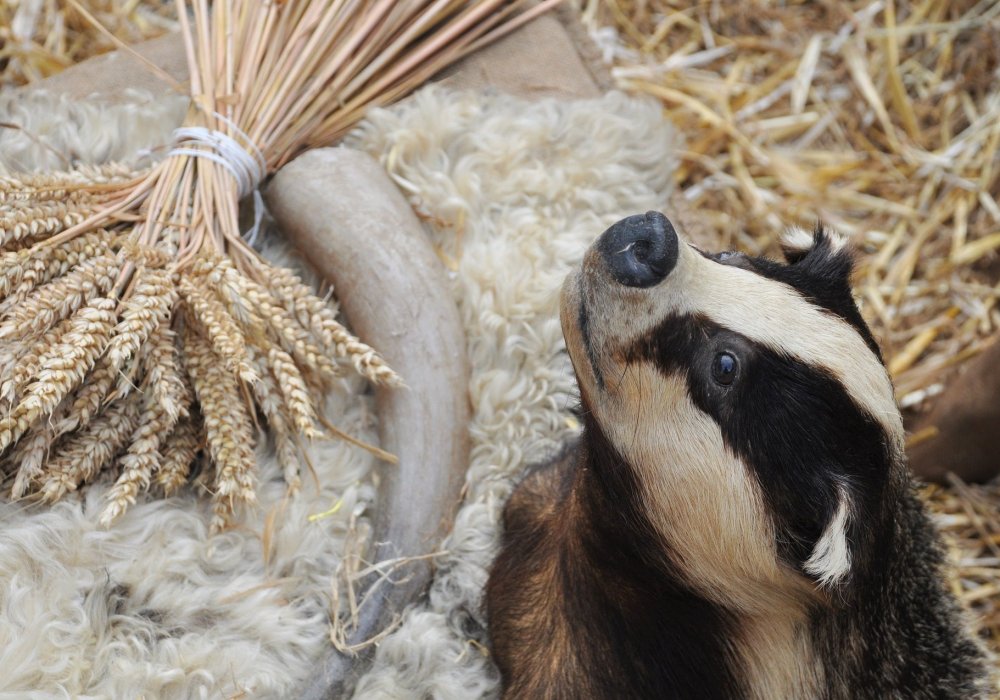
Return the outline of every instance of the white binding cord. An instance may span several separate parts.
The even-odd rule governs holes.
[[[222,132],[198,126],[177,128],[173,133],[174,148],[168,153],[168,157],[180,155],[205,158],[219,164],[231,173],[237,182],[239,195],[241,199],[254,190],[264,178],[266,171],[266,166],[262,155],[256,146],[250,145],[256,153],[252,154],[236,140]]]
[[[266,175],[266,161],[261,151],[241,129],[221,115],[214,115],[224,121],[247,143],[247,147],[223,132],[199,126],[178,127],[173,133],[174,146],[169,152],[167,157],[182,155],[207,159],[218,164],[227,170],[234,178],[237,184],[239,198],[242,199],[253,191],[254,195],[254,223],[251,229],[245,233],[244,237],[251,246],[256,246],[264,211],[263,202],[257,187]]]
[[[253,190],[254,206],[254,221],[252,227],[242,235],[248,244],[256,250],[260,251],[260,246],[258,240],[261,227],[266,209],[259,188]]]

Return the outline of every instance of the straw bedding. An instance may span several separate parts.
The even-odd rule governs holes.
[[[575,428],[569,410],[575,389],[557,318],[557,289],[596,233],[625,214],[666,206],[675,159],[673,133],[652,103],[615,94],[593,102],[528,104],[505,97],[426,90],[393,110],[376,112],[349,140],[382,159],[402,189],[409,194],[453,275],[454,290],[466,329],[472,366],[473,451],[463,508],[437,562],[439,571],[428,602],[407,614],[399,630],[380,643],[374,669],[360,682],[358,697],[468,697],[492,693],[498,681],[483,647],[480,595],[497,542],[499,515],[514,476],[526,463],[547,456]],[[260,452],[261,507],[244,518],[238,528],[212,538],[208,532],[210,509],[191,494],[158,502],[140,502],[107,532],[97,526],[98,505],[111,484],[103,481],[50,510],[0,503],[0,669],[0,691],[81,694],[101,697],[160,696],[288,697],[328,642],[331,586],[342,555],[364,532],[364,522],[351,522],[371,496],[369,455],[336,443],[318,443],[312,460],[323,488],[318,491],[307,477],[300,497],[285,501],[279,468],[270,453]],[[364,439],[373,440],[369,403],[355,400],[362,387],[355,384],[330,398],[333,422]],[[106,124],[100,119],[81,123],[81,136],[101,137]],[[357,562],[348,562],[337,578],[346,585]],[[311,522],[308,515],[333,511]]]
[[[690,136],[676,177],[687,199],[732,246],[755,251],[772,251],[781,224],[811,225],[818,219],[852,236],[866,256],[856,284],[860,303],[884,349],[903,407],[915,407],[938,390],[950,367],[976,353],[999,324],[992,263],[1000,246],[1000,79],[1000,4],[980,1],[904,3],[893,13],[893,2],[791,3],[707,3],[661,16],[647,2],[591,2],[589,20],[604,27],[602,42],[609,55],[617,57],[614,76],[622,86],[661,98],[669,118]]]
[[[19,0],[0,4],[0,45],[2,52],[0,59],[0,87],[18,86],[48,77],[80,61],[116,48],[115,39],[132,44],[178,28],[175,5],[171,0],[88,0],[82,5],[108,30],[107,34],[97,30],[71,2],[55,2],[47,0]]]

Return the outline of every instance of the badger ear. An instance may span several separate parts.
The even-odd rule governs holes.
[[[808,560],[804,563],[803,568],[822,587],[832,587],[846,579],[851,572],[851,554],[848,537],[848,530],[851,520],[852,506],[850,493],[845,485],[839,484],[837,488],[837,504],[833,514],[823,532],[817,541]]]
[[[818,225],[812,234],[803,229],[792,227],[783,234],[780,244],[784,255],[790,267],[811,277],[836,282],[842,282],[849,285],[854,266],[854,251],[849,239],[835,231]]]
[[[796,264],[802,260],[812,249],[816,241],[815,235],[799,227],[789,227],[782,235],[779,243],[783,254],[786,260],[790,264]]]

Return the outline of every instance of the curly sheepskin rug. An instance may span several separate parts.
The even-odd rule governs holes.
[[[452,287],[464,324],[471,367],[472,449],[463,504],[446,543],[428,596],[406,612],[398,629],[378,643],[373,666],[354,688],[354,698],[468,698],[496,696],[499,679],[487,653],[481,595],[498,544],[500,512],[520,470],[552,453],[577,427],[571,413],[576,388],[558,322],[558,288],[592,239],[621,216],[668,206],[676,145],[657,105],[613,93],[597,100],[524,102],[501,94],[452,92],[429,87],[391,109],[374,112],[347,141],[379,158],[418,211],[452,275]],[[317,443],[311,452],[317,480],[289,499],[269,445],[259,447],[260,507],[233,530],[210,537],[207,501],[194,494],[142,501],[108,531],[96,525],[106,479],[52,508],[0,501],[0,698],[275,698],[296,697],[330,644],[331,591],[345,546],[365,534],[365,515],[373,508],[375,462],[367,453],[339,442]],[[156,153],[184,112],[174,101],[83,105],[38,95],[0,100],[0,120],[23,126],[0,134],[0,172],[80,162],[146,157]],[[326,406],[333,423],[367,441],[376,441],[372,404],[361,383],[346,381]],[[268,257],[294,264],[278,233],[265,244]]]

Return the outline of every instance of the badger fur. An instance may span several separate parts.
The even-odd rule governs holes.
[[[584,428],[580,441],[553,463],[531,470],[506,505],[504,543],[487,586],[487,609],[494,653],[508,698],[972,698],[986,694],[982,651],[964,629],[959,608],[941,582],[942,549],[924,508],[915,496],[904,458],[902,423],[879,351],[850,294],[852,254],[841,238],[820,228],[812,235],[796,232],[786,240],[786,264],[737,254],[706,254],[682,242],[665,216],[652,212],[623,220],[604,233],[586,254],[581,269],[565,281],[561,305],[562,328],[579,382]]]

